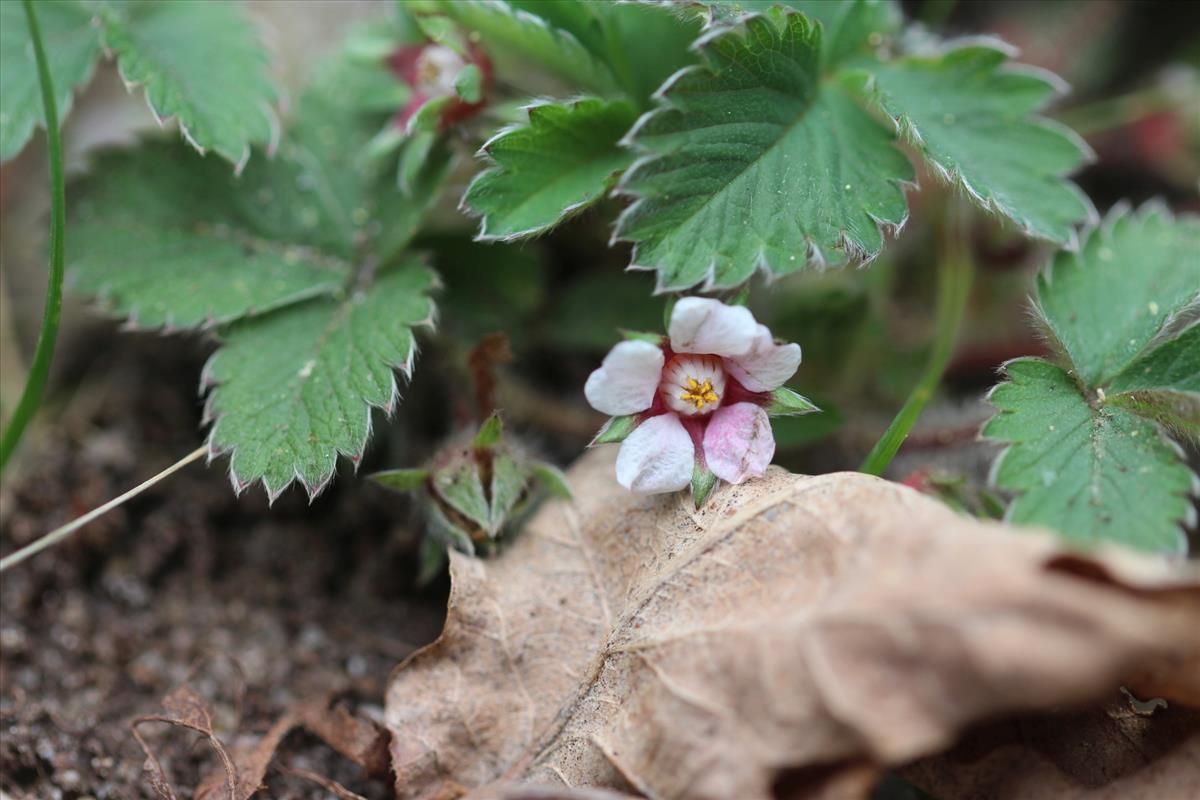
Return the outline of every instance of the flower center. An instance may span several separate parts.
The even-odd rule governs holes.
[[[715,404],[720,402],[720,396],[713,390],[711,379],[705,379],[702,385],[695,378],[689,377],[687,381],[687,387],[680,395],[680,399],[694,404],[697,411],[702,410],[706,404]]]
[[[684,416],[694,416],[710,413],[718,408],[725,390],[726,378],[720,359],[712,356],[686,354],[676,356],[664,367],[660,390],[664,402],[671,411]]]
[[[447,96],[453,93],[455,78],[466,62],[457,52],[444,45],[430,45],[423,50],[416,64],[416,88],[427,95],[435,97]]]

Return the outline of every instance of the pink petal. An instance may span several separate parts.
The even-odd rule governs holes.
[[[687,297],[678,301],[674,307],[669,325],[669,333],[672,350],[681,353],[709,354],[726,357],[745,355],[753,344],[756,328],[756,323],[750,311],[743,306],[730,306],[713,299],[693,297]]]
[[[646,410],[651,406],[660,380],[665,358],[661,348],[646,341],[624,341],[617,344],[604,359],[601,367],[591,373],[585,385],[585,395],[590,405],[600,412],[616,416],[632,414]]]
[[[763,409],[756,404],[743,402],[721,407],[714,414],[706,429],[703,444],[707,466],[717,477],[731,484],[739,484],[748,478],[762,476],[773,457],[775,450],[775,442],[768,417]]]
[[[649,418],[640,425],[622,442],[616,463],[616,479],[624,487],[638,493],[651,494],[677,491],[690,485],[695,459],[694,446],[691,437],[674,414],[666,413]]]
[[[759,324],[752,346],[747,354],[725,360],[726,369],[747,389],[754,392],[770,391],[784,384],[796,371],[801,362],[801,347],[794,343],[780,345],[776,344],[768,328]]]

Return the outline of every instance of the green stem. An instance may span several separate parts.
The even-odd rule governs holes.
[[[51,187],[51,232],[48,285],[41,328],[24,390],[7,428],[0,439],[0,472],[4,468],[20,440],[28,423],[39,406],[50,368],[61,315],[65,244],[65,187],[63,171],[63,157],[55,95],[44,46],[32,0],[24,0],[24,7],[36,60],[46,123]]]
[[[1128,125],[1151,115],[1177,106],[1179,100],[1159,86],[1151,86],[1121,96],[1063,110],[1057,116],[1057,120],[1072,129],[1081,136],[1087,136]]]
[[[950,216],[956,218],[947,225],[947,246],[939,265],[938,278],[935,339],[925,370],[901,409],[860,467],[861,472],[874,475],[881,475],[899,450],[925,406],[938,386],[951,356],[964,315],[973,277],[973,265],[966,247],[963,219],[965,211],[951,209]]]

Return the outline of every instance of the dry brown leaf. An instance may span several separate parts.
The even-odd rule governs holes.
[[[1196,796],[1200,787],[1200,711],[1138,703],[1122,698],[1086,711],[1044,715],[988,725],[971,732],[950,752],[922,760],[902,770],[905,777],[941,800],[1183,800]]]
[[[386,701],[397,793],[405,798],[448,798],[491,784],[589,785],[658,798],[768,798],[778,776],[812,776],[792,797],[860,793],[876,770],[945,749],[968,724],[1003,714],[1083,704],[1104,696],[1129,672],[1162,669],[1200,652],[1200,575],[1115,550],[1089,556],[1067,554],[1049,535],[968,520],[907,488],[856,473],[805,478],[774,470],[763,480],[724,489],[699,513],[678,497],[636,497],[612,480],[612,453],[592,452],[570,471],[578,501],[545,506],[506,552],[489,562],[452,555],[453,588],[444,633],[394,672]]]
[[[387,734],[376,723],[356,717],[340,705],[331,707],[327,698],[316,701],[302,702],[284,713],[258,741],[234,751],[231,769],[236,781],[232,796],[236,800],[247,800],[265,787],[265,778],[283,740],[294,730],[301,727],[320,739],[333,749],[362,768],[368,777],[378,778],[388,775]],[[226,774],[215,772],[205,778],[195,792],[196,800],[215,800],[226,793]],[[316,780],[308,770],[298,770],[306,780]]]
[[[162,705],[166,713],[139,716],[133,719],[130,724],[132,734],[146,757],[145,767],[152,787],[157,795],[164,800],[179,800],[159,759],[139,730],[141,726],[152,723],[161,723],[188,729],[205,737],[221,760],[223,771],[214,774],[213,783],[214,791],[224,791],[227,800],[235,800],[236,769],[226,749],[214,732],[211,714],[206,701],[187,684],[183,682],[162,699]]]

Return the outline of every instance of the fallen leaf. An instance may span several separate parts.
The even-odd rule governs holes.
[[[1166,800],[1194,797],[1200,784],[1200,711],[1157,705],[1152,713],[1126,696],[1087,711],[1041,715],[987,725],[971,732],[951,751],[918,762],[903,769],[904,777],[941,800]]]
[[[146,756],[145,768],[155,793],[164,800],[178,800],[159,758],[139,731],[140,726],[151,723],[162,723],[188,729],[205,737],[219,757],[223,768],[211,778],[213,797],[222,792],[228,800],[236,799],[237,770],[227,750],[214,732],[211,715],[207,702],[186,682],[179,685],[163,698],[162,703],[165,713],[139,716],[130,722],[132,734]]]
[[[505,552],[490,561],[451,554],[453,587],[442,637],[401,664],[390,681],[386,708],[397,794],[405,798],[451,798],[488,785],[591,786],[655,798],[770,798],[775,780],[788,776],[791,797],[862,796],[881,769],[946,749],[968,725],[1000,715],[1085,704],[1106,696],[1133,670],[1160,670],[1200,653],[1200,573],[1115,549],[1073,554],[1049,534],[970,520],[907,488],[857,473],[804,478],[773,469],[764,479],[724,489],[699,513],[678,496],[632,496],[613,480],[613,454],[594,450],[569,475],[578,500],[546,505]]]
[[[324,742],[337,752],[362,768],[368,777],[382,777],[388,774],[387,735],[376,723],[356,717],[339,705],[330,707],[328,697],[317,701],[302,702],[285,712],[260,739],[235,751],[225,773],[213,772],[202,781],[195,794],[196,800],[216,800],[226,794],[237,800],[247,800],[265,787],[266,775],[283,740],[295,729],[303,728]],[[302,773],[300,777],[317,782],[330,780],[309,771],[286,768]],[[229,784],[226,772],[236,779],[234,784]]]

